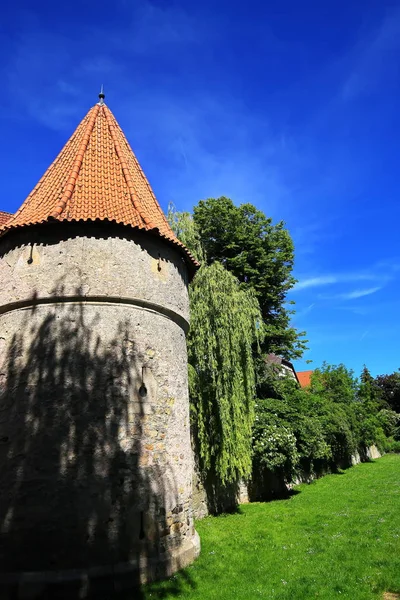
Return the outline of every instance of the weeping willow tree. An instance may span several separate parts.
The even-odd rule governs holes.
[[[195,258],[202,264],[206,262],[205,253],[200,238],[200,234],[191,214],[188,212],[177,212],[174,205],[171,201],[168,206],[168,211],[167,218],[170,225],[175,234],[178,238],[190,251]]]
[[[222,483],[228,483],[249,475],[251,471],[251,444],[254,413],[255,375],[252,346],[260,339],[262,319],[258,302],[254,293],[240,289],[239,281],[219,263],[215,262],[210,266],[202,267],[191,285],[190,292],[191,324],[188,341],[190,394],[192,406],[193,428],[198,448],[200,466],[205,473],[215,473]]]
[[[239,281],[217,261],[207,267],[205,254],[201,244],[199,233],[190,213],[178,213],[170,204],[168,217],[170,224],[178,237],[203,264],[189,287],[191,322],[188,339],[189,379],[193,436],[196,444],[200,469],[205,475],[213,474],[224,484],[237,481],[241,477],[250,476],[252,460],[252,428],[254,417],[255,377],[254,350],[263,335],[263,322],[258,300],[252,290],[241,288]]]

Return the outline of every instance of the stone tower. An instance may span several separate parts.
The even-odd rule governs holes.
[[[58,582],[77,590],[81,596],[96,589],[96,585],[129,585],[169,574],[193,561],[199,551],[199,540],[194,528],[191,504],[192,466],[189,426],[186,337],[188,325],[188,284],[198,264],[174,235],[120,127],[100,94],[100,101],[89,112],[15,215],[1,214],[0,227],[0,558],[0,585],[36,586],[38,590]]]

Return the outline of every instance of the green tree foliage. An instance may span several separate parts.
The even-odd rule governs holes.
[[[400,370],[388,375],[380,375],[375,378],[375,382],[382,394],[382,398],[387,404],[391,409],[400,414]]]
[[[172,202],[168,207],[168,212],[167,217],[170,225],[173,231],[178,238],[190,251],[197,261],[201,263],[205,263],[205,255],[197,226],[194,221],[190,212],[177,212]]]
[[[336,403],[350,403],[355,400],[357,389],[357,381],[352,370],[347,369],[346,365],[340,364],[338,366],[323,363],[322,367],[313,372],[311,380],[311,391],[316,394],[323,395],[326,399]]]
[[[256,400],[256,414],[253,435],[254,439],[253,446],[255,465],[255,470],[264,466],[290,480],[297,470],[313,471],[315,461],[322,460],[328,460],[332,457],[331,450],[324,437],[323,421],[320,414],[320,403],[318,398],[298,388],[296,384],[287,378],[279,381],[279,398],[261,399]]]
[[[258,301],[252,289],[242,289],[237,279],[218,262],[207,265],[198,229],[190,213],[176,212],[170,204],[168,218],[176,235],[202,264],[189,289],[191,323],[188,339],[189,379],[192,429],[200,467],[204,475],[215,474],[222,483],[230,483],[251,473],[251,434],[254,417],[255,378],[254,349],[263,338],[263,322]]]
[[[336,417],[338,423],[342,423],[342,443],[339,436],[336,441],[337,448],[343,447],[346,439],[348,450],[354,452],[357,448],[377,444],[384,450],[387,437],[394,434],[397,419],[393,411],[389,410],[382,397],[382,392],[367,368],[363,368],[359,380],[355,378],[354,373],[343,365],[335,366],[324,364],[321,369],[315,371],[312,377],[311,391],[319,394],[336,405],[341,404],[344,411],[341,418]]]
[[[371,412],[377,408],[382,408],[387,406],[383,398],[382,391],[366,366],[364,366],[360,376],[360,381],[358,389],[358,397],[361,402],[367,403],[371,405]]]
[[[255,424],[253,431],[253,449],[256,468],[266,467],[290,480],[295,470],[311,472],[316,468],[336,468],[350,463],[351,457],[355,452],[376,443],[382,451],[396,450],[399,420],[398,415],[383,403],[381,391],[365,366],[358,381],[353,372],[341,364],[337,366],[325,364],[313,373],[311,384],[308,390],[300,389],[291,378],[276,377],[273,366],[265,371],[267,380],[259,388],[269,393],[270,397],[257,400]],[[295,453],[292,443],[295,438]]]
[[[255,468],[259,469],[264,467],[271,471],[282,474],[285,479],[290,480],[295,473],[299,463],[299,456],[297,448],[297,441],[291,427],[276,413],[271,413],[270,408],[264,400],[257,404],[257,415],[255,419],[253,431],[253,453],[255,461]]]
[[[256,417],[255,432],[259,429],[259,421],[261,417],[264,422],[274,423],[287,436],[289,432],[293,435],[296,441],[297,462],[292,461],[294,454],[288,445],[288,452],[287,461],[280,470],[273,466],[273,449],[269,447],[269,468],[289,480],[295,470],[303,470],[307,472],[312,472],[322,464],[333,465],[344,463],[348,460],[355,448],[354,439],[348,422],[345,405],[335,404],[322,395],[301,389],[291,380],[283,377],[276,388],[277,398],[271,399],[258,399],[256,405]],[[264,464],[260,455],[260,448],[255,446],[255,465]],[[285,450],[277,445],[276,452],[279,457]],[[260,435],[256,433],[254,435],[256,439]]]
[[[275,225],[251,205],[235,206],[227,197],[199,202],[193,214],[170,211],[169,220],[176,234],[203,264],[189,288],[191,311],[191,326],[188,339],[189,361],[189,377],[193,433],[203,474],[215,474],[222,483],[232,482],[250,474],[253,460],[253,469],[269,469],[289,480],[298,469],[310,472],[321,467],[330,468],[347,465],[358,448],[376,443],[383,449],[388,449],[388,440],[396,436],[397,415],[388,408],[387,398],[394,399],[400,387],[397,377],[374,379],[365,367],[359,381],[345,365],[324,365],[314,371],[310,388],[306,390],[299,389],[295,382],[279,376],[276,366],[267,364],[261,354],[254,351],[266,332],[264,350],[277,351],[287,358],[300,355],[302,343],[297,332],[289,327],[290,312],[284,306],[286,294],[292,285],[293,245],[282,223]],[[259,399],[254,403],[256,376]]]
[[[260,211],[250,204],[235,205],[229,198],[222,197],[217,199],[202,200],[194,207],[193,216],[206,256],[208,264],[218,261],[240,281],[243,287],[254,289],[260,304],[266,332],[264,347],[265,352],[273,352],[290,359],[300,357],[305,349],[304,332],[299,332],[289,325],[293,311],[286,306],[286,293],[293,287],[295,280],[292,275],[294,252],[293,242],[283,222],[275,224]]]
[[[251,434],[254,417],[255,376],[252,347],[260,338],[262,330],[262,320],[257,299],[251,290],[242,290],[236,278],[217,262],[209,266],[203,266],[196,276],[190,288],[191,324],[188,341],[190,395],[192,404],[194,431],[198,447],[201,468],[206,472],[215,472],[223,483],[235,481],[240,477],[249,475],[251,470]]]
[[[385,439],[386,433],[390,435],[390,418],[388,418],[389,413],[386,410],[386,414],[381,412],[385,405],[381,398],[382,393],[366,366],[364,366],[360,378],[357,394],[358,404],[356,407],[357,418],[359,427],[359,438],[364,444],[368,446],[378,442],[382,445],[382,441]]]

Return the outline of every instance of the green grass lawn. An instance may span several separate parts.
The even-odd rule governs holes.
[[[238,514],[210,517],[198,522],[196,526],[202,541],[201,557],[190,567],[164,582],[149,586],[144,592],[145,600],[181,598],[190,600],[283,599],[287,600],[345,598],[353,600],[381,599],[384,591],[400,592],[400,455],[387,455],[377,461],[356,466],[341,474],[327,476],[309,485],[297,486],[298,493],[287,500],[242,505]]]

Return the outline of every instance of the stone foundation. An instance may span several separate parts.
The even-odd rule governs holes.
[[[201,519],[211,514],[218,514],[224,512],[231,512],[240,504],[248,503],[249,499],[248,482],[241,480],[235,484],[227,486],[223,486],[216,482],[204,481],[195,467],[193,474],[193,511],[195,519]]]
[[[111,594],[131,589],[143,584],[173,575],[177,571],[189,565],[200,555],[200,538],[196,532],[194,538],[182,545],[178,550],[171,553],[162,560],[152,560],[140,563],[140,560],[134,560],[130,562],[78,570],[32,572],[0,574],[0,583],[1,599],[6,600],[31,600],[54,597],[70,600],[71,598],[100,597],[109,598]]]

